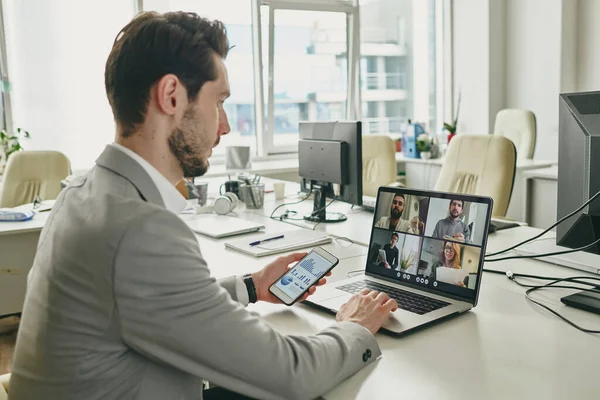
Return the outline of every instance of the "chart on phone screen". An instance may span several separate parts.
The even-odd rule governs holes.
[[[325,259],[318,254],[312,253],[310,256],[302,260],[285,275],[280,279],[276,286],[292,298],[295,298],[316,282],[319,277],[326,271],[331,264]]]

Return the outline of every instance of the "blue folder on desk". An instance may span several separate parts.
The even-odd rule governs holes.
[[[3,221],[13,222],[18,221],[26,221],[30,220],[34,217],[35,213],[32,209],[28,208],[20,207],[14,208],[0,208],[0,222]]]

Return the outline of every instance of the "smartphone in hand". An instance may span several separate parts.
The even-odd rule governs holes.
[[[287,305],[292,305],[299,299],[315,284],[339,263],[339,259],[320,247],[316,247],[303,258],[269,287],[269,291]]]

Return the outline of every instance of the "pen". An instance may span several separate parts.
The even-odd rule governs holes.
[[[284,235],[279,235],[281,236],[278,236],[266,239],[253,242],[249,243],[249,246],[253,246],[267,242],[274,240],[279,239],[284,237]]]

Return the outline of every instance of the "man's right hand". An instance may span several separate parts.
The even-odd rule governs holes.
[[[395,300],[390,298],[387,294],[375,291],[371,291],[365,288],[359,293],[351,297],[349,301],[342,306],[336,316],[336,320],[341,322],[346,321],[355,322],[365,327],[374,334],[379,330],[388,317],[390,312],[398,310],[398,305]]]

